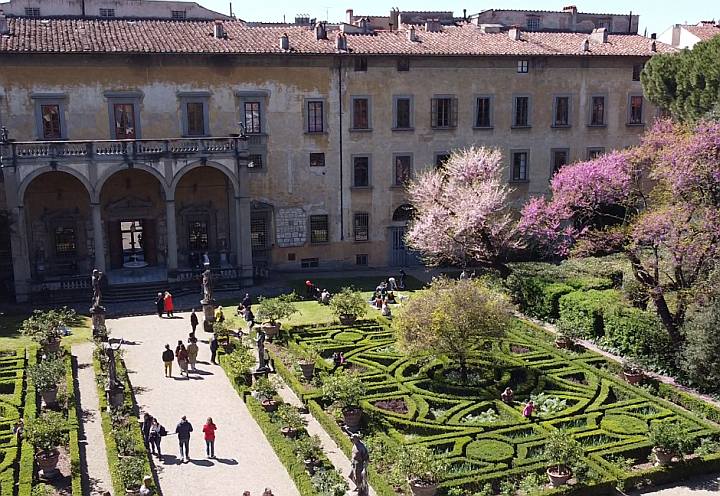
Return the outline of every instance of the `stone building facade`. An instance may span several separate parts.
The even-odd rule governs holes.
[[[418,259],[404,247],[403,233],[410,214],[403,184],[417,172],[440,164],[453,149],[471,145],[500,147],[507,158],[507,178],[519,203],[530,194],[544,193],[554,169],[564,164],[635,143],[656,112],[643,98],[638,73],[649,56],[674,49],[637,35],[609,35],[605,29],[588,34],[487,30],[468,22],[369,31],[361,22],[336,29],[325,26],[251,27],[242,22],[95,21],[88,19],[32,19],[9,16],[0,37],[0,126],[7,127],[10,140],[0,144],[4,187],[0,205],[10,232],[3,249],[11,254],[15,293],[19,300],[52,283],[56,287],[96,266],[109,272],[111,284],[153,271],[170,281],[192,277],[207,258],[219,275],[248,282],[259,267],[287,270],[411,264]]]

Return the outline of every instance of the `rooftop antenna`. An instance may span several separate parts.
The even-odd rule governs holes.
[[[231,18],[234,18],[232,3],[232,1],[230,1],[229,4],[229,14]]]

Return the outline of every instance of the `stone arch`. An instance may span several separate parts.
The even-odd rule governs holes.
[[[92,200],[94,202],[99,202],[101,193],[104,186],[108,179],[118,172],[129,169],[133,169],[142,170],[151,174],[158,180],[163,190],[166,199],[173,199],[172,193],[173,191],[169,186],[164,176],[156,169],[143,163],[135,162],[131,167],[126,163],[123,162],[112,166],[105,170],[103,174],[97,181]]]
[[[24,204],[25,194],[32,181],[43,174],[54,172],[60,172],[68,174],[74,177],[82,183],[86,190],[89,198],[93,201],[97,193],[86,177],[79,172],[69,167],[58,165],[57,167],[45,166],[34,170],[23,179],[18,188],[18,202],[22,207]]]
[[[415,208],[410,204],[402,204],[395,209],[392,215],[392,222],[405,223],[409,222],[415,214]]]
[[[220,163],[212,161],[207,161],[204,163],[201,161],[195,161],[181,168],[174,176],[171,182],[169,189],[173,196],[174,197],[176,189],[182,177],[192,170],[202,167],[211,167],[220,171],[226,175],[232,185],[234,194],[237,197],[240,193],[240,186],[237,178],[233,173],[233,171],[226,166]]]

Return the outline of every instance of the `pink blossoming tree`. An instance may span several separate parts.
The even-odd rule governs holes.
[[[471,262],[497,270],[503,278],[511,274],[505,260],[509,251],[518,246],[517,225],[511,214],[507,181],[500,151],[483,148],[471,148],[455,151],[441,168],[421,173],[408,187],[410,201],[415,209],[415,214],[406,236],[407,245],[420,251],[429,265],[447,262],[460,264],[464,266]]]
[[[552,252],[563,255],[581,255],[618,248],[628,256],[635,277],[649,292],[659,316],[672,340],[678,344],[683,339],[680,329],[684,321],[687,306],[692,300],[694,292],[720,257],[720,122],[702,122],[690,127],[661,120],[648,132],[639,146],[627,151],[614,152],[590,161],[564,166],[551,181],[551,199],[534,198],[524,206],[519,230]]]

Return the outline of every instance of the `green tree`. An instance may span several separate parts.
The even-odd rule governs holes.
[[[717,62],[720,57],[720,36],[695,45],[693,49],[674,54],[665,54],[654,56],[646,65],[641,77],[644,91],[650,101],[662,108],[670,111],[673,117],[685,121],[693,121],[705,116],[712,115],[712,111],[720,100],[720,66]]]
[[[684,326],[686,341],[684,350],[680,360],[680,365],[687,377],[693,384],[710,391],[718,391],[720,380],[720,332],[720,298],[716,298],[707,304],[691,313]]]
[[[462,381],[467,381],[467,359],[480,339],[503,334],[511,319],[510,308],[504,297],[475,280],[461,280],[457,281],[441,278],[434,280],[428,288],[417,293],[397,312],[394,322],[394,327],[400,348],[408,354],[424,353],[428,352],[446,356],[459,364]]]

